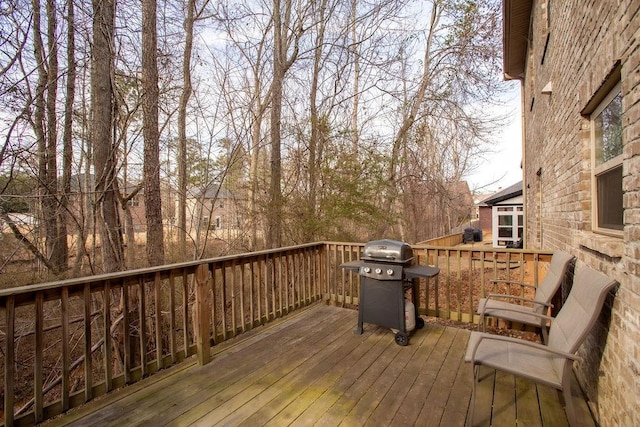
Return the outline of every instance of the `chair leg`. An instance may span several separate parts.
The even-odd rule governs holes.
[[[484,313],[480,313],[480,315],[478,323],[478,331],[482,332],[486,332],[486,319]]]
[[[571,391],[569,385],[568,389],[563,389],[563,395],[565,402],[565,409],[567,416],[568,421],[570,426],[575,427],[573,426],[578,426],[576,419],[575,407],[573,403]]]
[[[563,376],[563,397],[565,405],[565,409],[568,421],[570,426],[574,427],[578,426],[575,409],[572,396],[571,389],[572,362],[568,362],[564,369]]]
[[[542,326],[541,328],[542,340],[544,345],[548,345],[548,330],[546,326]]]
[[[466,421],[465,426],[469,427],[473,427],[473,421],[475,404],[476,392],[476,385],[479,379],[479,366],[472,363],[472,370],[473,380],[472,393],[470,401],[470,407]]]

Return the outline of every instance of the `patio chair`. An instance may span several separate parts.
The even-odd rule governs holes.
[[[603,306],[607,293],[618,283],[602,273],[588,267],[581,267],[576,273],[572,289],[558,315],[554,318],[538,314],[541,318],[551,321],[548,345],[533,342],[511,337],[500,336],[479,332],[472,332],[464,360],[472,364],[474,376],[471,404],[475,405],[476,384],[478,380],[479,364],[552,387],[562,391],[568,420],[571,426],[576,426],[576,415],[571,396],[571,379],[573,360],[581,360],[575,354],[595,323]],[[473,423],[473,405],[469,417]]]
[[[537,288],[533,299],[519,296],[492,293],[479,300],[477,315],[480,314],[478,329],[484,332],[486,328],[486,318],[489,316],[506,320],[534,326],[540,329],[544,344],[548,339],[547,322],[536,315],[543,314],[548,308],[552,306],[551,301],[561,284],[574,257],[563,251],[556,251],[552,257],[548,271],[542,282]],[[494,281],[502,283],[517,283],[523,286],[533,287],[534,286],[518,282],[504,281]],[[515,304],[516,301],[530,305]]]

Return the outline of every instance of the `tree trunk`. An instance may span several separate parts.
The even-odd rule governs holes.
[[[67,0],[67,69],[63,132],[62,182],[61,186],[60,207],[58,218],[58,233],[61,243],[59,247],[61,254],[60,258],[63,263],[61,266],[68,267],[69,251],[67,241],[69,216],[69,195],[71,191],[71,180],[73,157],[72,141],[73,111],[75,96],[76,63],[75,58],[75,30],[74,5],[73,0]]]
[[[116,148],[112,133],[112,126],[114,118],[113,76],[114,56],[112,49],[114,45],[115,5],[114,0],[93,0],[93,44],[91,89],[92,95],[91,101],[93,114],[91,139],[94,151],[94,163],[96,178],[95,186],[96,198],[96,221],[100,232],[103,264],[105,272],[112,272],[124,269],[123,241],[118,209],[118,188],[116,172]]]
[[[273,61],[273,78],[270,90],[271,96],[270,137],[271,145],[269,202],[267,208],[267,247],[272,248],[282,246],[283,239],[282,232],[283,198],[281,185],[282,177],[281,142],[281,120],[284,78],[287,71],[297,58],[300,38],[303,33],[302,16],[298,16],[298,21],[294,26],[291,22],[293,4],[292,0],[285,0],[284,11],[281,10],[281,0],[273,0],[273,32],[274,36]],[[287,53],[292,43],[294,45],[290,57]],[[308,3],[306,7],[310,7]],[[302,9],[299,13],[303,13]]]
[[[318,109],[318,89],[323,51],[325,28],[327,19],[326,14],[327,4],[327,0],[321,0],[317,16],[318,24],[318,28],[316,41],[314,45],[314,55],[313,70],[310,93],[310,101],[311,135],[309,143],[308,176],[309,193],[307,201],[305,228],[303,236],[303,241],[315,241],[317,234],[315,223],[312,219],[316,215],[317,197],[318,165],[322,160],[319,154],[322,153],[327,127],[325,118],[320,116]]]
[[[46,64],[47,60],[42,36],[41,21],[41,5],[39,0],[33,0],[32,4],[33,10],[33,41],[34,55],[37,62],[37,68],[38,78],[36,86],[34,103],[33,125],[38,147],[38,183],[40,199],[41,219],[43,226],[45,242],[45,256],[50,261],[46,264],[55,266],[55,263],[50,264],[51,257],[55,250],[57,235],[56,217],[50,214],[56,211],[56,200],[57,192],[55,179],[51,183],[51,146],[50,132],[55,136],[55,115],[51,117],[51,109],[55,107],[55,101],[53,107],[48,105],[50,98],[49,93],[53,92],[55,100],[55,89],[51,88],[47,91],[47,86],[51,81]],[[47,31],[51,31],[51,23],[49,22]],[[48,43],[55,43],[52,39]],[[50,128],[52,122],[54,126]],[[55,145],[53,151],[55,155]]]
[[[280,10],[280,0],[273,0],[274,39],[273,60],[273,79],[272,83],[270,136],[271,146],[269,201],[267,209],[267,248],[273,248],[282,246],[282,199],[281,178],[282,174],[281,163],[281,125],[282,93],[285,73],[283,52],[284,48]]]
[[[359,98],[360,60],[358,52],[358,43],[356,27],[357,27],[357,0],[352,0],[351,9],[351,51],[354,70],[353,79],[353,101],[351,117],[352,147],[354,154],[358,152],[359,142],[359,125],[358,121],[359,105]]]
[[[164,261],[164,241],[161,204],[160,177],[158,114],[158,104],[159,96],[157,58],[157,30],[156,26],[157,12],[156,0],[142,0],[142,79],[143,89],[142,98],[143,120],[145,200],[147,235],[147,257],[149,265],[161,265]]]
[[[191,71],[191,58],[193,47],[193,38],[195,15],[195,0],[187,0],[187,11],[183,26],[185,31],[185,48],[183,54],[183,63],[182,67],[183,79],[183,87],[179,103],[178,112],[178,224],[178,241],[179,253],[186,254],[186,232],[187,228],[186,213],[187,171],[187,147],[186,124],[187,107],[192,90]]]

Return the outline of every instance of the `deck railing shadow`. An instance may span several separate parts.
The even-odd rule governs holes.
[[[310,244],[271,250],[15,288],[0,291],[0,361],[3,377],[2,413],[5,425],[33,425],[80,405],[123,385],[130,384],[190,357],[197,356],[200,363],[208,363],[210,347],[317,301],[353,308],[357,308],[359,277],[339,267],[341,263],[359,258],[363,243],[318,242]],[[525,287],[497,289],[491,279],[506,279],[537,285],[543,277],[551,257],[549,252],[514,250],[477,250],[415,245],[413,249],[418,263],[438,266],[442,270],[435,279],[421,279],[419,305],[420,314],[463,322],[475,322],[474,314],[478,299],[490,292],[525,293]]]

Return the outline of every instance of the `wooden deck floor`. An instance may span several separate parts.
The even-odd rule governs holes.
[[[470,331],[429,323],[413,335],[407,347],[397,346],[390,331],[366,323],[364,335],[354,335],[357,311],[317,305],[269,326],[258,328],[241,338],[215,347],[212,362],[203,367],[189,361],[104,397],[51,421],[46,425],[99,426],[147,425],[152,426],[221,425],[370,426],[461,426],[465,424],[470,402],[472,383],[471,369],[463,360]],[[482,372],[476,402],[475,425],[567,426],[567,422],[557,391],[486,370]],[[583,416],[589,416],[582,399],[579,408]]]

